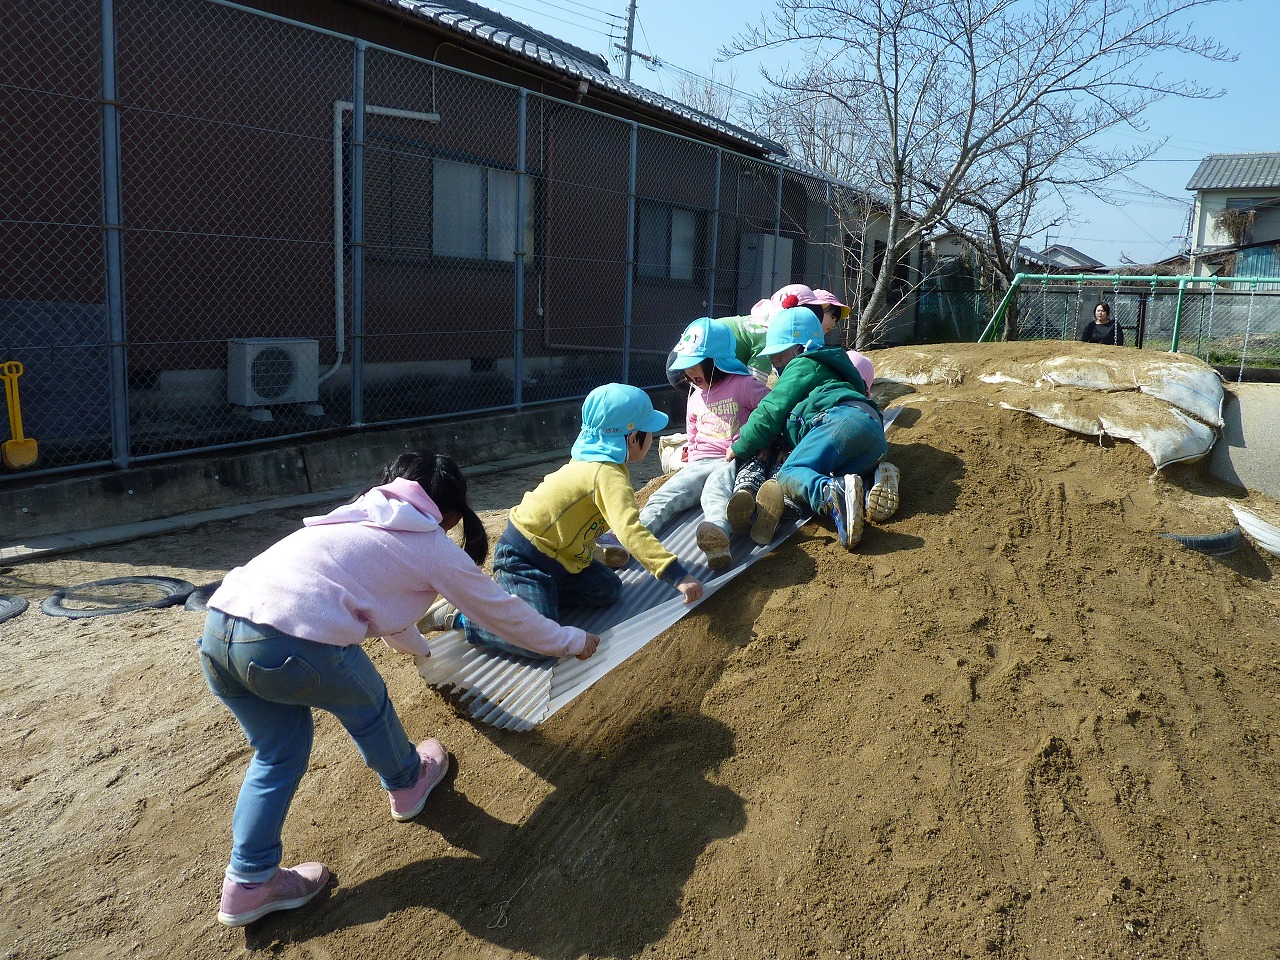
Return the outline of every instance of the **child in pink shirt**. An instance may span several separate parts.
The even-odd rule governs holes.
[[[200,648],[201,669],[212,692],[235,715],[253,751],[232,819],[232,850],[223,885],[218,921],[240,927],[274,911],[299,907],[313,899],[329,881],[328,867],[316,861],[282,869],[282,828],[294,793],[306,770],[312,746],[312,709],[324,709],[338,718],[389,795],[392,818],[403,822],[416,816],[448,769],[448,755],[439,740],[429,738],[414,746],[404,731],[381,677],[361,645],[379,635],[391,649],[407,654],[429,655],[429,647],[415,624],[440,594],[503,639],[539,653],[586,658],[596,651],[598,638],[579,629],[561,626],[503,590],[477,566],[488,554],[488,539],[482,522],[466,501],[466,481],[450,457],[406,452],[386,468],[382,484],[324,516],[307,518],[302,528],[228,574],[211,598]],[[465,546],[461,548],[447,534],[461,522]]]
[[[678,514],[700,502],[705,515],[696,532],[698,546],[705,552],[708,566],[715,571],[731,564],[730,543],[731,528],[726,509],[734,488],[735,464],[724,460],[725,452],[738,436],[740,428],[768,391],[735,355],[735,340],[730,326],[719,320],[700,318],[687,327],[675,349],[676,359],[670,364],[671,370],[682,372],[692,386],[686,408],[687,464],[651,495],[640,515],[640,523],[655,533]]]

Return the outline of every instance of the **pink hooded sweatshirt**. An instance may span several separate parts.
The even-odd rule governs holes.
[[[556,624],[495,584],[441,528],[442,513],[418,483],[398,478],[325,515],[305,519],[303,527],[227,575],[207,606],[308,640],[338,646],[354,645],[378,635],[397,652],[426,655],[430,648],[415,624],[440,594],[471,620],[504,640],[544,655],[563,657],[579,654],[587,643],[584,630]]]

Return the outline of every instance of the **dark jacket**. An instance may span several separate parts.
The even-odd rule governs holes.
[[[752,457],[765,448],[771,440],[785,433],[792,446],[798,444],[808,431],[817,415],[843,403],[860,402],[879,412],[878,406],[869,399],[865,383],[844,350],[838,347],[824,347],[798,355],[788,363],[773,388],[752,413],[731,448],[738,459]]]
[[[1124,337],[1122,328],[1117,320],[1113,319],[1110,323],[1099,325],[1093,318],[1089,318],[1081,327],[1078,334],[1079,341],[1088,343],[1124,345]]]

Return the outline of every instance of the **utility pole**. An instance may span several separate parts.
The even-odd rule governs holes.
[[[636,7],[636,0],[629,0],[627,12],[627,24],[625,41],[624,80],[631,81],[631,65]]]

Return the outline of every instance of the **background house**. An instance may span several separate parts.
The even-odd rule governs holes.
[[[1191,256],[1192,274],[1199,276],[1280,276],[1280,259],[1275,251],[1280,239],[1280,152],[1261,153],[1210,155],[1202,160],[1187,185],[1187,189],[1195,192]]]
[[[21,384],[27,433],[42,440],[41,469],[128,462],[331,430],[513,408],[573,398],[608,380],[662,385],[664,356],[686,323],[700,315],[735,315],[786,282],[800,280],[850,298],[861,272],[874,265],[875,242],[846,228],[835,212],[856,191],[788,161],[780,145],[609,74],[607,61],[465,0],[248,0],[114,0],[109,18],[98,0],[33,0],[1,9],[0,51],[10,83],[10,107],[0,118],[0,159],[11,184],[0,204],[0,352],[27,365]],[[915,313],[899,302],[895,336],[909,334]]]
[[[1073,247],[1061,244],[1054,244],[1045,248],[1039,256],[1049,264],[1052,271],[1063,273],[1079,273],[1106,272],[1106,265]]]

